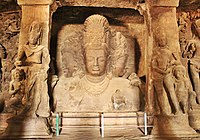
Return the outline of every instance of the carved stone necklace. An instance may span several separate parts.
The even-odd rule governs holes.
[[[109,84],[110,80],[107,76],[103,75],[104,76],[95,77],[87,75],[85,75],[82,80],[82,85],[83,87],[89,95],[96,96],[98,96],[102,94],[107,88]]]

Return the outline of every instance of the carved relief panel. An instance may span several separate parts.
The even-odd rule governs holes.
[[[110,26],[108,20],[103,16],[95,14],[95,15],[90,16],[84,21],[84,25],[66,25],[58,32],[57,45],[57,52],[54,64],[57,66],[58,80],[53,92],[54,106],[55,111],[90,111],[107,111],[111,112],[120,111],[139,111],[141,103],[140,100],[140,81],[138,77],[135,73],[136,60],[135,59],[135,47],[133,42],[130,42],[131,36],[118,31]]]
[[[58,46],[57,57],[58,63],[59,75],[65,75],[65,77],[70,77],[74,75],[79,71],[85,71],[85,66],[83,58],[82,49],[84,42],[84,26],[78,25],[80,26],[74,25],[68,25],[63,27],[61,32],[58,35]],[[123,77],[128,78],[128,77],[132,72],[136,72],[135,67],[135,53],[134,46],[133,42],[128,42],[128,40],[122,33],[115,30],[108,29],[109,35],[107,44],[109,44],[110,48],[109,52],[110,54],[109,61],[109,65],[107,66],[107,70],[117,77]],[[95,34],[93,35],[98,34],[98,30]],[[96,40],[95,37],[94,40]]]

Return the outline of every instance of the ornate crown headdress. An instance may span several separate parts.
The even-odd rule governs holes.
[[[97,49],[95,50],[101,49],[109,51],[108,50],[108,44],[109,26],[108,20],[104,17],[100,15],[95,14],[87,18],[84,23],[85,28],[84,37],[84,44],[83,46],[84,50],[87,49]]]

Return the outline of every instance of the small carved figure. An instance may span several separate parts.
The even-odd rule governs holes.
[[[187,113],[190,106],[191,109],[196,103],[196,99],[195,101],[196,95],[196,94],[192,89],[192,88],[191,84],[189,80],[186,76],[186,69],[185,67],[181,65],[178,65],[174,67],[173,72],[175,79],[175,91],[181,108],[183,112],[183,113]]]
[[[186,12],[182,12],[180,16],[179,17],[178,21],[179,27],[179,38],[181,50],[181,52],[183,52],[186,46],[187,42],[186,36],[188,24],[189,18],[188,19],[188,14]]]
[[[25,94],[24,96],[25,92],[24,82],[25,74],[23,70],[15,69],[12,71],[12,78],[13,76],[11,83],[10,81],[9,93],[11,96],[10,100],[6,103],[6,107],[7,109],[5,110],[9,110],[9,108],[15,108],[13,109],[17,110],[22,108],[22,105],[24,105],[26,101]]]
[[[165,107],[167,101],[165,100],[171,100],[172,103],[175,109],[171,111],[177,114],[181,111],[180,110],[177,98],[175,93],[174,86],[172,71],[172,69],[173,65],[177,63],[172,53],[169,49],[167,45],[166,38],[161,37],[157,40],[158,42],[158,47],[155,51],[154,55],[152,59],[153,77],[153,81],[156,93],[157,93],[157,97],[158,105],[160,109],[161,114],[169,114]],[[169,94],[169,99],[168,97],[163,90],[164,88],[167,94]]]
[[[41,45],[42,25],[41,23],[33,21],[30,27],[28,39],[28,43],[25,45],[20,47],[19,50],[17,60],[15,64],[19,66],[23,65],[28,67],[27,78],[27,85],[28,93],[26,93],[28,97],[27,99],[29,104],[25,105],[28,106],[29,110],[27,115],[38,116],[44,117],[48,117],[49,115],[50,108],[49,107],[49,99],[47,87],[47,72],[49,68],[50,58],[49,54],[48,49],[47,47]]]
[[[123,94],[120,94],[120,91],[121,90],[117,89],[114,94],[113,93],[111,100],[112,98],[113,107],[114,109],[119,110],[124,108],[126,104],[125,101],[126,100],[124,95],[123,97]]]
[[[133,86],[140,86],[141,84],[141,82],[139,78],[136,74],[137,73],[132,73],[128,78],[129,81],[130,79],[130,85]]]

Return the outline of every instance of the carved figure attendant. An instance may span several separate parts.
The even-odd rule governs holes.
[[[185,57],[186,55],[189,59],[189,67],[191,76],[191,80],[193,85],[193,88],[197,95],[197,100],[200,105],[200,19],[198,20],[197,20],[192,24],[192,28],[193,36],[194,34],[193,40],[190,40],[185,51]]]
[[[182,54],[183,52],[184,51],[187,44],[186,34],[187,32],[188,23],[189,21],[188,16],[186,12],[182,12],[180,16],[179,17],[178,21],[179,29],[179,38],[181,50]]]
[[[17,110],[18,109],[22,109],[22,107],[25,103],[26,102],[25,93],[25,87],[24,82],[25,74],[23,70],[15,69],[11,72],[13,73],[12,76],[13,77],[11,83],[10,81],[9,93],[11,96],[10,100],[6,103],[6,109],[7,107],[6,111],[9,108],[13,108]]]
[[[161,37],[162,38],[158,39],[158,47],[155,51],[155,53],[152,59],[153,77],[154,86],[157,94],[157,99],[161,114],[169,114],[166,112],[168,112],[165,108],[165,102],[168,102],[165,100],[171,100],[173,105],[175,109],[174,112],[172,109],[172,113],[173,112],[177,114],[180,113],[180,110],[177,98],[175,93],[174,86],[172,71],[173,64],[177,63],[176,62],[174,57],[170,50],[168,48],[166,41],[166,39]],[[167,98],[167,96],[163,90],[164,88],[168,94],[170,98]]]
[[[186,69],[185,67],[181,65],[177,65],[173,70],[173,72],[175,79],[175,91],[181,108],[183,112],[183,113],[187,113],[190,106],[191,109],[196,103],[196,99],[195,101],[196,95],[196,94],[192,89],[192,88],[191,84],[189,80],[186,76]]]
[[[34,116],[48,117],[50,109],[49,108],[49,99],[47,87],[47,72],[49,68],[50,58],[49,54],[48,49],[47,47],[41,45],[42,31],[42,24],[34,21],[31,25],[30,28],[28,35],[28,43],[25,45],[19,48],[18,56],[17,58],[16,65],[19,66],[23,65],[28,67],[27,78],[27,87],[28,91],[26,91],[27,93],[28,99],[27,99],[29,104],[27,104],[28,108],[29,108],[28,115]]]

